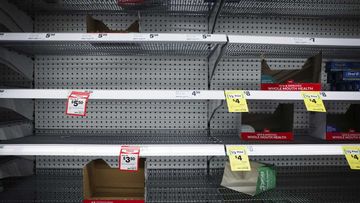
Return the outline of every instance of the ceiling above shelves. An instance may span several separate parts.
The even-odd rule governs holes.
[[[323,16],[330,17],[360,17],[360,2],[356,0],[323,0],[319,1],[307,0],[266,0],[268,1],[260,0],[225,0],[220,15],[225,16],[253,15],[271,16],[285,16],[289,15],[294,16],[310,16],[319,17]]]
[[[360,54],[360,39],[356,38],[329,38],[283,37],[260,36],[238,35],[229,35],[228,37],[229,41],[226,52],[226,56],[233,57],[259,57],[262,55],[265,57],[274,57],[307,58],[314,55],[319,52],[322,51],[324,58],[329,58],[334,59],[338,58],[342,59],[353,58],[351,59],[357,58]]]
[[[125,33],[109,33],[105,34],[85,33],[2,33],[0,36],[0,46],[15,50],[19,52],[31,55],[41,54],[44,55],[104,55],[185,55],[208,56],[216,48],[218,44],[224,44],[227,42],[226,35],[194,34],[179,34]]]
[[[116,0],[58,0],[52,1],[40,0],[26,0],[28,1],[20,0],[16,0],[16,5],[20,8],[31,13],[36,11],[47,12],[90,12],[116,12],[127,13],[138,12],[138,11],[146,13],[161,13],[189,15],[207,15],[211,11],[213,7],[217,0],[147,0],[143,1],[139,0],[132,1],[133,3],[126,3],[126,1]]]

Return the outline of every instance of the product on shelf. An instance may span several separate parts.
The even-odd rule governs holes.
[[[360,140],[360,104],[352,104],[349,108],[344,114],[338,113],[310,113],[310,132],[312,136],[327,140]]]
[[[251,161],[250,163],[251,167],[251,171],[231,171],[230,163],[228,161],[225,165],[221,186],[240,192],[253,196],[272,189],[276,187],[276,173],[275,169],[271,166],[267,166],[267,165],[256,162]]]
[[[137,20],[128,27],[127,29],[123,30],[112,30],[105,25],[102,21],[95,19],[92,16],[88,15],[86,17],[87,32],[90,33],[138,33],[139,31],[139,21]]]
[[[242,125],[250,126],[247,131],[246,128],[241,128],[246,130],[241,132],[240,137],[243,140],[293,140],[293,104],[279,104],[277,108],[274,113],[241,113],[241,121]],[[255,128],[255,131],[251,130]]]
[[[335,91],[360,91],[360,63],[358,62],[327,62],[326,65],[327,81],[330,85],[330,90]]]
[[[261,62],[261,90],[287,91],[321,91],[321,84],[320,79],[322,60],[322,54],[321,52],[308,59],[300,70],[272,70],[264,58]]]
[[[129,171],[122,171],[117,168],[111,168],[104,160],[98,159],[90,162],[84,167],[83,172],[83,181],[84,203],[90,203],[105,202],[112,203],[114,202],[119,203],[123,202],[130,203],[138,203],[145,202],[145,172],[145,160],[140,158],[139,163],[139,168],[137,172]]]

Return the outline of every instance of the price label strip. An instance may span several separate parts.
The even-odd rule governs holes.
[[[66,113],[67,115],[76,116],[86,116],[86,113],[87,105],[90,94],[89,92],[79,92],[73,91],[69,96],[67,101],[66,108]]]
[[[120,151],[119,162],[119,169],[125,171],[138,171],[139,163],[140,151],[140,147],[132,146],[122,146]]]
[[[356,170],[360,170],[360,146],[343,146],[343,151],[347,161],[351,169]]]
[[[232,171],[251,171],[250,163],[247,151],[247,148],[244,146],[227,146],[226,148],[228,157],[229,157],[230,166]]]
[[[301,93],[306,107],[307,109],[307,111],[320,112],[326,112],[326,109],[322,100],[320,96],[320,92],[312,91],[307,92],[303,91]]]
[[[225,90],[225,95],[228,108],[228,111],[231,112],[249,112],[247,102],[245,96],[244,91],[240,90]]]

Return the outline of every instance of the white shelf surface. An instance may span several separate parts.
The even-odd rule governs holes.
[[[37,156],[119,156],[121,145],[92,144],[5,144],[0,146],[0,156],[7,155],[12,155],[23,156],[27,155],[32,156],[32,155]],[[210,145],[202,144],[184,144],[186,145],[178,144],[172,145],[130,145],[133,146],[140,146],[140,157],[157,156],[225,156],[224,145],[218,144],[208,144]]]
[[[0,33],[0,43],[11,42],[18,44],[29,43],[33,42],[34,43],[38,42],[39,43],[64,42],[89,42],[110,43],[133,42],[131,43],[154,42],[176,42],[180,43],[185,42],[212,43],[226,43],[227,41],[226,35],[222,34],[186,34],[164,33]]]
[[[0,33],[0,46],[18,51],[19,52],[31,55],[67,55],[71,54],[78,55],[187,55],[208,56],[219,45],[227,43],[227,36],[223,34],[183,34],[161,33]]]
[[[342,146],[360,146],[360,144],[353,144],[349,143],[349,144],[343,143],[345,144],[264,144],[248,145],[246,144],[237,146],[241,146],[247,146],[249,156],[276,156],[293,155],[297,156],[298,155],[302,156],[313,155],[343,155],[343,151]],[[225,145],[228,146],[235,146],[237,145]]]
[[[329,38],[307,37],[286,37],[264,36],[260,36],[240,35],[228,35],[229,43],[240,44],[258,44],[281,45],[304,46],[335,47],[360,47],[360,39],[356,38]]]
[[[91,144],[4,144],[0,146],[0,156],[10,155],[21,156],[119,156],[121,145]],[[343,155],[342,146],[360,146],[360,144],[250,144],[238,145],[247,147],[249,156],[296,156],[301,155],[305,156],[320,155]],[[140,157],[159,156],[225,156],[226,152],[223,144],[171,144],[155,145],[131,145],[132,146],[140,146]],[[225,145],[229,147],[233,145]]]
[[[228,35],[228,44],[226,52],[226,56],[234,57],[235,56],[254,56],[258,58],[262,55],[266,57],[289,57],[294,58],[303,57],[307,58],[321,51],[323,52],[323,57],[332,59],[341,58],[357,59],[360,53],[360,38],[329,38],[307,37],[289,37],[267,36],[232,35]]]
[[[0,99],[67,99],[72,91],[86,91],[91,92],[89,99],[92,100],[225,100],[224,91],[216,90],[69,90],[61,89],[63,90],[55,89],[0,89]],[[291,101],[298,101],[303,100],[300,91],[275,91],[245,90],[247,100],[268,100]],[[323,100],[340,101],[360,101],[360,92],[347,92],[325,91],[320,93]]]

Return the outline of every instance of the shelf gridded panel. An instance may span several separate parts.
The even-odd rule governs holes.
[[[36,69],[35,82],[36,88],[55,89],[158,89],[185,89],[190,90],[194,88],[205,90],[207,86],[207,62],[206,58],[156,57],[113,57],[51,56],[37,56],[35,63]],[[207,125],[207,101],[201,101],[112,101],[94,101],[90,99],[86,117],[81,118],[64,115],[66,100],[36,100],[36,129],[104,129],[205,129]]]
[[[270,0],[266,1],[258,0],[243,0],[239,1],[229,0],[225,0],[225,2],[220,15],[225,16],[253,15],[268,16],[282,15],[301,16],[307,16],[338,17],[342,18],[347,17],[359,17],[360,11],[360,3],[356,0],[323,0],[319,1],[303,0]]]
[[[69,0],[47,1],[30,1],[14,0],[17,6],[31,13],[40,12],[40,11],[47,12],[61,13],[68,12],[75,12],[79,13],[84,12],[92,12],[123,13],[134,13],[138,12],[145,13],[162,13],[172,15],[208,15],[214,5],[214,1],[194,0],[147,0],[142,3],[128,3],[118,4],[118,0]]]
[[[140,32],[147,33],[207,33],[208,29],[207,16],[180,16],[171,16],[159,14],[142,14],[141,13],[139,22],[140,28]],[[41,13],[36,15],[35,28],[35,32],[55,32],[86,33],[86,14],[53,14]],[[138,14],[102,14],[96,13],[91,16],[95,19],[100,20],[112,30],[118,30],[116,31],[124,30],[130,26],[134,22],[139,19]]]

